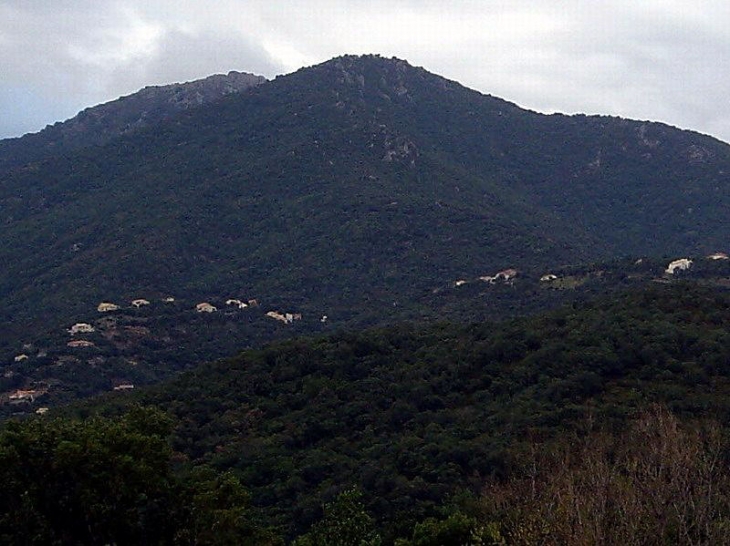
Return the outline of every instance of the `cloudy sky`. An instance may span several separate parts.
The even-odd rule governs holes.
[[[131,93],[147,85],[185,81],[235,69],[272,77],[346,53],[374,53],[398,57],[473,88],[542,112],[597,113],[660,121],[710,134],[730,143],[730,1],[721,0],[199,0],[0,0],[0,138],[20,135],[73,116],[81,109]]]

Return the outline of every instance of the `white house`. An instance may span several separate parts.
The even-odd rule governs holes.
[[[200,313],[212,313],[218,310],[217,309],[216,307],[207,302],[201,302],[196,305],[196,311]]]
[[[673,261],[669,263],[665,271],[666,274],[671,275],[675,274],[676,271],[684,271],[690,269],[692,265],[692,260],[686,258],[682,258]]]
[[[94,327],[90,324],[86,323],[75,323],[68,331],[71,335],[75,335],[81,333],[91,333],[95,331]]]

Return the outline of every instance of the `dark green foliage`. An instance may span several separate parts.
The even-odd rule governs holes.
[[[172,423],[163,413],[153,409],[133,408],[121,419],[112,420],[96,417],[82,421],[74,419],[35,420],[7,423],[0,435],[0,477],[4,487],[0,502],[0,541],[4,544],[180,544],[249,544],[253,545],[278,544],[278,540],[255,520],[249,509],[249,498],[238,479],[230,473],[220,474],[202,467],[174,472],[168,438]]]
[[[9,423],[0,438],[0,470],[4,491],[0,501],[0,536],[4,544],[52,544],[157,543],[170,533],[173,485],[169,467],[170,451],[166,439],[171,425],[157,411],[133,410],[119,422],[97,419],[82,422],[58,420],[46,422]]]
[[[128,412],[129,402],[157,403],[174,417],[171,451],[164,439],[170,422],[159,413],[136,409],[122,418],[18,423],[9,424],[0,439],[3,479],[8,484],[3,513],[8,541],[31,531],[40,543],[80,536],[73,540],[94,542],[86,525],[79,525],[78,513],[89,516],[95,536],[146,536],[148,521],[157,521],[154,538],[164,543],[276,543],[277,534],[309,544],[357,543],[382,539],[383,544],[449,544],[455,540],[498,544],[541,535],[548,522],[565,532],[565,512],[551,514],[538,502],[520,505],[531,482],[518,479],[538,449],[571,456],[546,472],[545,483],[557,488],[574,482],[587,491],[593,467],[577,468],[570,461],[588,461],[592,452],[600,465],[622,461],[613,492],[628,503],[639,496],[620,496],[629,474],[640,467],[649,472],[673,453],[676,468],[695,469],[706,479],[709,459],[693,459],[694,447],[711,445],[679,430],[675,416],[647,421],[627,440],[622,435],[631,419],[653,402],[664,404],[682,419],[713,417],[722,427],[730,424],[730,342],[730,295],[686,283],[636,290],[531,318],[469,326],[444,324],[421,328],[407,326],[289,341],[245,352],[236,358],[207,364],[153,390],[74,410],[86,414]],[[510,502],[484,511],[473,499],[487,484],[509,484],[491,489],[493,502]],[[587,443],[584,451],[573,454],[597,422],[614,443]],[[700,482],[676,471],[685,481],[670,481],[663,494],[676,495],[672,488]],[[118,497],[99,494],[108,483],[117,483]],[[639,474],[632,478],[637,495],[647,478]],[[112,520],[106,503],[114,499],[118,507]],[[698,517],[688,513],[677,525],[688,525]],[[713,532],[720,532],[722,521],[712,518]],[[712,455],[725,461],[724,447]],[[670,538],[678,526],[665,527]],[[719,476],[702,482],[720,484]],[[724,492],[712,505],[724,503]],[[722,439],[722,432],[706,438]],[[675,437],[664,441],[664,431]]]
[[[249,495],[236,476],[229,472],[220,474],[207,467],[195,467],[188,473],[184,473],[177,478],[181,485],[179,522],[174,534],[174,543],[182,545],[226,545],[259,546],[279,544],[281,541],[260,522],[256,520],[249,507]]]
[[[368,515],[361,500],[362,495],[355,488],[340,493],[334,501],[325,505],[322,519],[314,524],[309,532],[293,542],[293,546],[380,546],[381,540],[375,529],[373,518]]]
[[[267,81],[263,77],[232,72],[227,75],[215,75],[198,81],[162,86],[146,87],[138,92],[101,105],[85,109],[72,119],[49,126],[37,133],[0,141],[0,170],[5,170],[50,157],[68,154],[76,150],[102,145],[120,137],[160,123],[174,117],[178,113],[215,101],[228,94],[243,91],[247,88]]]
[[[415,526],[411,540],[401,539],[396,541],[395,546],[450,546],[454,545],[465,546],[495,546],[505,544],[498,530],[494,524],[484,526],[476,518],[467,516],[458,511],[444,519],[428,518]]]
[[[126,419],[9,426],[3,451],[10,494],[3,515],[11,535],[38,541],[112,541],[114,536],[168,540],[172,520],[181,540],[268,540],[242,503],[250,490],[253,514],[260,510],[290,538],[307,531],[345,484],[357,483],[386,543],[421,532],[463,530],[458,520],[441,522],[443,499],[461,490],[477,492],[487,477],[509,474],[513,451],[529,438],[554,436],[594,415],[617,427],[646,403],[663,402],[679,415],[711,414],[726,424],[730,415],[728,295],[696,286],[727,286],[727,262],[709,263],[675,277],[692,279],[692,285],[661,277],[668,258],[722,250],[729,237],[728,145],[661,125],[595,117],[542,116],[467,89],[396,60],[345,57],[294,74],[103,145],[0,172],[0,329],[0,355],[8,364],[0,381],[8,402],[14,389],[36,387],[55,403],[108,390],[123,379],[146,384],[198,362],[253,346],[239,357],[204,366],[159,389],[129,398],[157,404],[176,417],[172,449],[194,463],[211,465],[215,473],[191,473],[185,488],[162,462],[170,458],[161,430]],[[188,306],[151,313],[126,309],[102,328],[94,309],[101,300],[160,299],[170,294]],[[224,301],[230,297],[256,297],[267,305],[255,316],[229,312],[207,317],[192,311],[198,300]],[[502,319],[652,281],[669,283],[519,321]],[[70,353],[64,328],[87,319],[99,328],[87,353]],[[17,477],[25,459],[49,485],[65,519],[56,522],[40,482]],[[301,331],[273,323],[262,314],[273,309],[304,313]],[[511,266],[520,270],[515,282],[491,284],[474,279]],[[477,325],[381,326],[435,319],[490,320]],[[125,472],[138,462],[107,436],[142,443],[140,468]],[[260,349],[262,342],[298,332],[323,333],[328,337],[290,341]],[[101,488],[121,473],[127,479],[118,496],[99,499]],[[332,334],[334,328],[381,325],[380,330]],[[38,458],[18,456],[18,446],[42,446]],[[176,516],[169,520],[161,507],[171,494]],[[547,271],[562,273],[559,283],[537,281]],[[57,453],[63,472],[57,472],[44,453]],[[33,410],[35,400],[2,411]],[[12,356],[27,351],[32,358],[15,364]],[[649,254],[643,263],[616,258]],[[114,398],[109,413],[129,402]],[[184,507],[207,507],[192,516]]]
[[[478,492],[487,477],[510,474],[512,457],[508,455],[530,439],[551,437],[580,426],[589,417],[616,427],[649,402],[663,402],[679,415],[712,415],[723,423],[730,422],[730,381],[726,364],[730,359],[728,295],[685,284],[632,291],[622,296],[569,307],[540,317],[470,326],[442,325],[419,329],[407,326],[285,342],[202,367],[158,389],[138,394],[141,401],[160,404],[180,419],[174,435],[174,448],[221,470],[235,469],[253,500],[289,537],[302,533],[320,518],[320,505],[331,501],[344,484],[358,484],[368,511],[376,518],[386,542],[411,535],[417,522],[442,515],[438,508],[448,496],[464,489]]]

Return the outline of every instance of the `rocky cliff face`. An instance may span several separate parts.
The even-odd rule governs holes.
[[[218,74],[199,80],[162,86],[149,86],[135,93],[107,103],[85,109],[73,118],[47,127],[42,131],[17,138],[0,141],[0,168],[7,168],[24,164],[50,156],[65,153],[89,146],[102,145],[115,138],[161,122],[182,111],[198,107],[217,100],[226,95],[242,92],[266,81],[265,77],[232,71],[227,74]]]

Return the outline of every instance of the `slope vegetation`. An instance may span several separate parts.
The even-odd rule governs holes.
[[[173,446],[192,461],[235,472],[251,492],[253,502],[288,533],[300,532],[319,517],[321,503],[354,484],[365,493],[369,509],[393,536],[405,536],[415,521],[438,514],[438,507],[459,491],[479,492],[489,477],[511,475],[514,462],[532,441],[579,436],[588,421],[620,429],[629,418],[650,404],[664,404],[681,418],[711,417],[726,426],[730,417],[729,295],[684,284],[676,286],[657,286],[527,319],[470,326],[439,325],[423,329],[403,327],[291,341],[244,353],[237,358],[209,364],[143,394],[107,399],[107,412],[136,403],[155,404],[170,412],[177,422]]]
[[[173,297],[197,302],[244,295],[269,302],[273,309],[309,309],[340,318],[344,326],[363,314],[387,323],[388,310],[397,308],[400,318],[433,314],[425,294],[458,279],[471,279],[512,268],[535,276],[562,265],[627,256],[698,256],[724,249],[730,232],[726,211],[730,205],[730,147],[711,138],[657,124],[601,117],[544,116],[476,92],[398,60],[369,56],[338,58],[181,113],[97,146],[80,148],[0,172],[0,261],[0,347],[9,363],[36,332],[67,328],[100,302]]]
[[[37,133],[29,134],[19,138],[0,140],[0,169],[7,169],[46,158],[70,153],[76,150],[104,144],[126,134],[131,134],[144,128],[166,121],[177,113],[215,101],[228,94],[240,92],[266,81],[265,77],[231,71],[226,75],[218,74],[200,80],[163,86],[146,87],[138,92],[107,103],[85,109],[72,119],[49,126]]]

